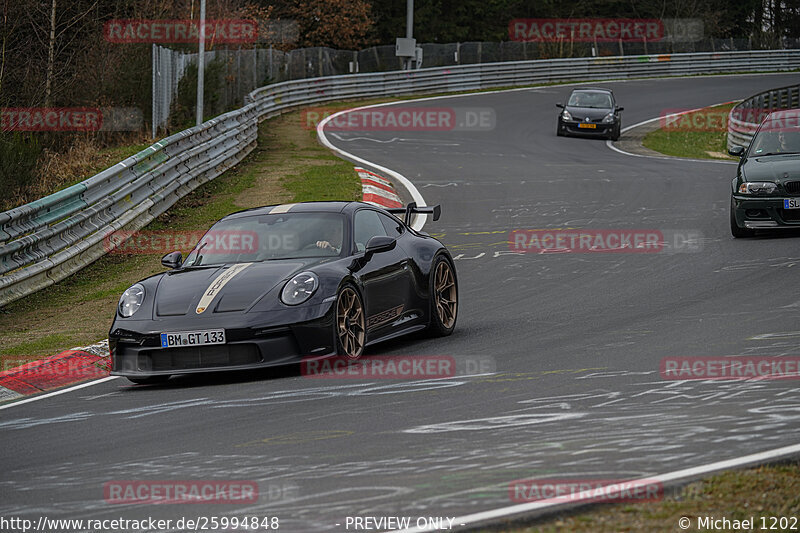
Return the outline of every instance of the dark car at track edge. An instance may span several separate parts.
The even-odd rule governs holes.
[[[601,88],[575,88],[565,104],[559,103],[555,106],[563,110],[558,114],[557,136],[563,136],[578,135],[596,137],[603,137],[615,141],[619,139],[621,128],[621,112],[625,109],[617,105],[613,92],[609,89]]]
[[[747,148],[736,146],[730,149],[729,154],[740,157],[736,175],[731,184],[730,215],[730,227],[732,235],[737,238],[753,236],[757,230],[786,229],[800,229],[800,108],[770,112],[759,126]]]
[[[365,346],[424,329],[436,335],[449,335],[455,327],[458,308],[458,287],[453,259],[443,243],[411,227],[412,216],[440,216],[440,207],[408,207],[389,210],[361,202],[307,202],[256,208],[228,215],[213,225],[184,260],[179,251],[165,255],[161,262],[171,270],[141,280],[123,293],[109,335],[113,375],[124,376],[136,383],[158,383],[175,374],[259,368],[298,363],[311,359],[342,356],[355,360],[362,356]],[[224,246],[217,246],[219,238],[234,235]],[[404,213],[404,221],[394,215]]]

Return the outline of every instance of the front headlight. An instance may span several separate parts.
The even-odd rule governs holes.
[[[608,113],[603,119],[602,122],[605,123],[612,123],[615,121],[615,117],[613,112],[610,112],[612,113]]]
[[[137,283],[126,290],[121,297],[118,306],[118,311],[121,316],[126,318],[132,316],[141,306],[144,300],[145,290],[141,284]]]
[[[739,189],[739,193],[743,194],[764,195],[768,195],[774,193],[777,188],[777,184],[770,182],[745,182],[740,185]]]
[[[288,305],[297,305],[303,303],[311,297],[319,286],[319,281],[317,276],[311,272],[303,272],[296,275],[286,283],[281,293],[281,298],[282,302]]]
[[[564,109],[562,113],[562,119],[565,120],[573,120],[573,119],[570,113],[565,109]]]

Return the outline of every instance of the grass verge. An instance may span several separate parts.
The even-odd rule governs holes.
[[[676,118],[676,122],[669,126],[651,132],[645,135],[643,142],[645,147],[670,156],[700,159],[735,159],[727,154],[727,114],[735,104],[731,103],[702,109]]]
[[[301,112],[292,112],[260,124],[258,146],[244,161],[222,176],[200,187],[150,224],[144,231],[204,231],[220,218],[235,211],[269,204],[310,200],[355,200],[361,197],[360,182],[350,163],[331,155],[330,151],[318,143],[314,129],[302,123]],[[113,253],[105,256],[88,267],[53,286],[8,305],[0,310],[0,369],[9,369],[29,361],[52,355],[75,346],[88,345],[106,337],[120,294],[129,286],[141,278],[163,271],[160,261],[162,252],[148,253]],[[137,147],[119,147],[112,157],[122,159]],[[354,105],[343,103],[325,107],[332,110],[348,108]]]
[[[0,198],[0,211],[4,211],[64,189],[80,182],[147,148],[150,144],[145,138],[138,137],[127,140],[128,144],[107,148],[99,148],[94,140],[87,138],[77,138],[68,151],[61,153],[46,150],[37,160],[36,180],[22,190],[7,194]]]

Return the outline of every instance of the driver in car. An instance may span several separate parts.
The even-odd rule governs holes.
[[[342,244],[342,228],[341,224],[334,224],[331,226],[326,226],[323,232],[323,238],[326,240],[318,240],[316,243],[317,248],[324,250],[329,250],[337,255],[341,252]]]
[[[779,129],[777,136],[778,145],[775,151],[779,153],[797,152],[800,147],[797,146],[797,141],[798,133],[793,132],[789,133]]]

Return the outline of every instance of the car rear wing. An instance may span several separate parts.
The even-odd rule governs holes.
[[[439,220],[441,213],[441,205],[418,207],[415,201],[405,207],[395,208],[386,208],[387,211],[393,214],[398,215],[404,214],[404,222],[409,226],[411,222],[411,218],[413,214],[432,214],[434,222]]]

